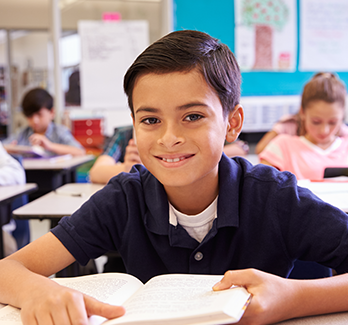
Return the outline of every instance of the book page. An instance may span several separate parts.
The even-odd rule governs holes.
[[[104,325],[110,325],[128,323],[137,324],[137,322],[147,324],[156,323],[154,322],[170,324],[190,319],[192,321],[184,323],[194,324],[195,318],[199,319],[201,324],[214,324],[219,319],[220,324],[238,321],[244,311],[243,307],[248,299],[249,295],[245,289],[240,287],[236,287],[231,289],[215,292],[212,289],[213,285],[220,281],[223,276],[197,275],[179,275],[168,275],[158,276],[152,279],[134,295],[122,305],[126,308],[126,314],[118,319],[107,321]],[[219,318],[211,318],[215,315],[227,314]],[[223,306],[229,306],[232,307],[228,310]],[[208,321],[204,317],[209,318]]]
[[[91,296],[101,301],[116,305],[121,305],[126,300],[143,285],[141,281],[130,275],[118,273],[105,273],[103,274],[99,274],[68,278],[58,278],[52,279],[60,284]],[[20,309],[9,306],[0,309],[0,325],[22,325],[20,314]],[[98,316],[92,316],[90,319],[90,325],[96,325],[100,324],[106,319]]]

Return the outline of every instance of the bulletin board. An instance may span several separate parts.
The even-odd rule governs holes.
[[[183,0],[174,0],[175,8],[174,16],[175,30],[190,29],[198,30],[206,32],[219,39],[228,46],[235,53],[235,8],[234,1],[228,0],[217,0],[213,2],[209,0],[193,0],[189,1]],[[300,16],[301,0],[296,0],[297,22],[297,43],[296,64],[294,72],[242,72],[242,96],[282,96],[301,95],[304,84],[320,69],[310,71],[302,71],[299,69],[300,65]],[[336,70],[337,74],[345,83],[348,87],[348,72],[341,72]],[[334,0],[323,0],[332,7],[333,2],[341,2]],[[326,21],[337,22],[337,11],[336,14],[336,19],[331,19],[326,15]],[[342,31],[346,33],[346,28]]]

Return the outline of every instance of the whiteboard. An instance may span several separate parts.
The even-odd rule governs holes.
[[[81,41],[81,54],[80,75],[81,97],[81,107],[84,109],[105,109],[128,110],[127,100],[123,90],[123,77],[128,68],[139,54],[149,45],[149,29],[148,22],[140,20],[138,21],[79,21],[78,26],[78,31]]]

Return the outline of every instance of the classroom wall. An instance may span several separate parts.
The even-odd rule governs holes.
[[[234,51],[234,26],[235,22],[234,15],[234,0],[217,0],[213,1],[207,0],[174,0],[174,30],[191,29],[203,31],[217,38],[229,46],[232,51]],[[299,43],[298,41],[297,67],[294,73],[276,72],[246,72],[242,73],[243,82],[242,85],[242,96],[294,95],[298,95],[302,93],[303,86],[312,76],[317,71],[309,72],[299,72],[298,67]],[[338,74],[348,87],[348,72],[339,72]],[[299,4],[300,0],[297,0],[298,21],[299,23]],[[297,33],[299,41],[299,24],[298,22]]]

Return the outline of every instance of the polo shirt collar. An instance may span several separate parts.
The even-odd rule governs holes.
[[[239,163],[233,159],[229,158],[223,154],[219,164],[219,192],[217,212],[218,217],[216,221],[217,228],[226,227],[239,227],[239,195],[240,181],[242,173],[241,167]],[[149,172],[141,173],[142,181],[146,190],[144,194],[147,208],[144,217],[144,222],[146,226],[150,231],[159,235],[168,235],[170,226],[169,223],[169,208],[167,195],[162,184]]]

